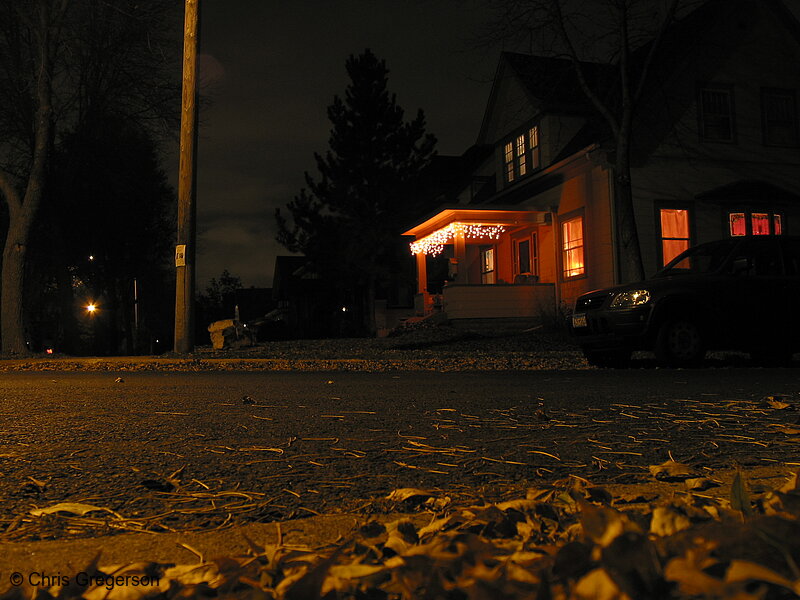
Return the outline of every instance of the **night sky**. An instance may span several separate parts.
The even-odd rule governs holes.
[[[476,46],[473,40],[487,12],[480,1],[303,0],[297,3],[271,0],[201,0],[200,76],[212,82],[212,104],[201,112],[197,185],[198,231],[197,284],[199,292],[225,269],[242,278],[244,286],[270,287],[275,255],[289,253],[275,241],[274,209],[286,205],[304,184],[303,171],[317,172],[312,153],[326,151],[330,126],[325,110],[336,94],[343,96],[348,80],[344,64],[350,54],[358,54],[368,47],[388,64],[390,89],[411,119],[419,107],[425,111],[429,131],[437,136],[439,154],[460,154],[476,140],[499,54]],[[177,176],[177,158],[167,168]]]
[[[292,3],[275,0],[200,0],[202,18],[200,60],[201,75],[211,82],[206,91],[213,102],[201,111],[197,190],[198,226],[197,285],[199,292],[225,269],[240,277],[245,286],[270,287],[275,255],[289,253],[275,241],[274,208],[285,206],[304,185],[304,170],[316,174],[313,152],[326,152],[330,125],[325,110],[336,94],[342,96],[349,81],[344,67],[347,57],[369,48],[389,67],[389,86],[410,119],[420,107],[425,111],[429,132],[437,136],[439,154],[460,154],[476,141],[501,48],[483,48],[476,41],[491,16],[487,0],[301,0]],[[165,165],[175,183],[177,179],[177,156]],[[785,0],[785,4],[800,18],[800,0]]]

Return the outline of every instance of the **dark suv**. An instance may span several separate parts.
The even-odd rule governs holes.
[[[586,293],[577,299],[569,324],[572,333],[590,363],[597,366],[626,366],[633,350],[653,350],[661,363],[671,366],[689,366],[699,364],[707,350],[728,349],[749,352],[760,364],[787,364],[800,346],[800,236],[743,236],[695,246],[679,255],[651,278],[645,281]]]

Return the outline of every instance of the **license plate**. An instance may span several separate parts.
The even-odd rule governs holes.
[[[586,314],[582,313],[577,314],[572,314],[572,327],[575,328],[587,327]]]

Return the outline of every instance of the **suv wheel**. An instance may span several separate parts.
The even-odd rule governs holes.
[[[661,363],[671,367],[679,367],[696,366],[701,362],[705,354],[705,343],[701,330],[692,319],[684,318],[677,318],[666,321],[660,328],[657,336],[655,350],[657,358]]]
[[[621,350],[601,351],[584,349],[583,353],[587,361],[590,365],[602,368],[624,368],[629,367],[632,351],[620,349]]]

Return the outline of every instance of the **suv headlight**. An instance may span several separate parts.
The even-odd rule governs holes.
[[[651,296],[648,290],[644,289],[638,289],[618,293],[614,296],[610,305],[611,308],[628,308],[643,305],[650,301]]]

